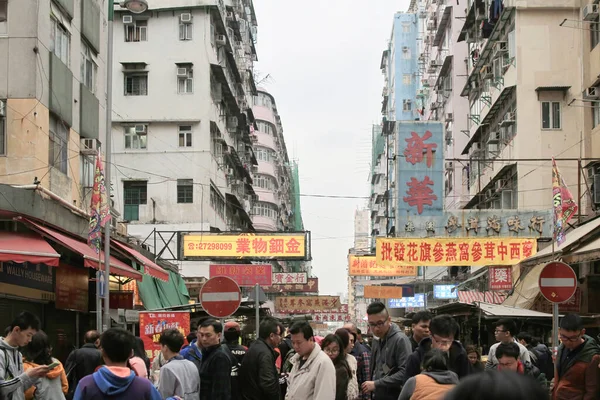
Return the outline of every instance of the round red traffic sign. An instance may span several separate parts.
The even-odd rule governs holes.
[[[549,301],[555,303],[562,303],[567,301],[575,294],[577,287],[577,278],[575,272],[568,264],[561,262],[551,262],[544,266],[539,278],[539,285],[542,295]]]
[[[228,277],[220,276],[209,279],[203,286],[200,292],[200,301],[203,308],[210,316],[217,318],[225,318],[235,313],[239,307],[241,302],[241,293],[238,284],[232,279]]]

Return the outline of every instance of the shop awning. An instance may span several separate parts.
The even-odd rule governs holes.
[[[458,296],[459,302],[470,304],[474,302],[485,302],[493,304],[500,304],[504,301],[506,296],[495,292],[487,291],[489,292],[471,291],[458,291]]]
[[[169,278],[168,282],[161,281],[151,278],[137,283],[140,298],[146,310],[157,310],[180,306],[188,304],[189,300],[189,294],[181,276],[168,270]]]
[[[116,247],[122,251],[126,253],[135,259],[144,266],[145,272],[146,274],[156,278],[164,281],[168,281],[169,277],[168,272],[145,256],[138,251],[116,240],[111,239],[111,243]]]
[[[50,228],[38,224],[26,219],[23,219],[24,222],[41,235],[50,239],[58,243],[83,256],[84,260],[84,266],[96,269],[100,269],[100,263],[104,263],[103,256],[103,252],[96,254],[88,244],[82,241],[72,238]],[[143,277],[142,274],[135,270],[130,266],[111,256],[110,263],[111,271],[116,275],[130,278],[141,281]]]
[[[478,304],[484,315],[490,317],[507,317],[530,318],[551,318],[553,314],[549,314],[531,310],[513,307],[508,307],[504,305],[491,304],[482,302]]]
[[[0,262],[10,262],[21,263],[28,262],[34,264],[45,264],[51,266],[58,267],[60,256],[40,235],[34,233],[12,232],[0,232]]]

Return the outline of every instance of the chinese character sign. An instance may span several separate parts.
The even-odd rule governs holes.
[[[308,283],[308,278],[307,273],[303,272],[297,273],[281,273],[273,273],[272,284],[282,285],[295,284],[303,285]]]
[[[536,254],[537,250],[537,240],[530,238],[497,237],[479,238],[439,238],[421,239],[387,238],[376,238],[376,253],[377,265],[384,266],[393,266],[398,264],[418,266],[482,266],[493,265],[504,266],[515,265],[523,260]]]
[[[388,299],[388,308],[412,308],[425,307],[425,298],[423,293],[417,293],[412,297],[404,297],[400,299]]]
[[[249,286],[253,286],[257,284],[267,286],[271,285],[272,279],[272,266],[269,264],[262,265],[244,264],[233,264],[229,265],[221,264],[212,264],[210,267],[210,278],[221,276],[225,276],[234,280],[240,287]]]
[[[397,207],[398,215],[407,216],[429,216],[441,214],[443,210],[443,186],[444,182],[443,157],[443,125],[438,122],[429,122],[407,121],[405,122],[398,122],[396,159],[397,195],[398,202]]]
[[[306,284],[289,283],[283,284],[274,284],[271,286],[263,286],[262,288],[265,293],[318,293],[318,278],[309,278]],[[286,275],[286,273],[283,274]]]
[[[364,287],[364,297],[374,299],[381,299],[402,298],[403,290],[402,286],[378,286],[370,285]]]
[[[161,346],[159,343],[160,336],[162,332],[168,329],[177,329],[185,336],[190,333],[190,312],[154,312],[140,311],[139,317],[140,336],[144,344],[146,353],[151,362],[160,352]]]
[[[307,258],[308,241],[306,232],[299,233],[262,234],[258,235],[250,234],[217,234],[213,233],[193,234],[182,234],[182,252],[183,258],[204,259],[217,259],[221,258],[228,259],[258,260],[263,259],[290,259],[303,260]]]
[[[437,299],[456,299],[458,296],[458,290],[456,290],[456,285],[434,285],[434,298]]]
[[[488,274],[489,272],[489,290],[508,290],[512,289],[513,282],[512,281],[512,267],[489,267]]]
[[[341,305],[339,296],[286,296],[284,297],[277,297],[275,303],[275,309],[277,313],[296,314],[311,314],[325,312],[339,312]]]
[[[359,256],[350,254],[348,257],[349,267],[349,276],[383,276],[387,277],[410,276],[416,276],[418,271],[417,266],[413,265],[404,265],[401,263],[396,263],[392,265],[378,265],[376,256]]]

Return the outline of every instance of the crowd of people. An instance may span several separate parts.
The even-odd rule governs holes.
[[[52,347],[36,316],[24,311],[8,327],[4,337],[0,338],[0,399],[83,400],[109,399],[232,400],[439,400],[470,399],[585,400],[600,399],[600,347],[596,340],[586,334],[581,317],[575,314],[567,314],[561,319],[559,335],[561,343],[555,359],[549,349],[526,332],[518,332],[514,320],[502,319],[495,323],[496,344],[490,347],[485,365],[478,349],[472,345],[465,348],[458,338],[460,325],[449,315],[432,316],[427,310],[413,315],[410,337],[392,321],[384,304],[374,301],[367,309],[368,325],[374,337],[371,347],[363,341],[360,330],[351,322],[324,337],[315,336],[309,322],[295,322],[286,330],[279,320],[269,317],[261,321],[257,338],[248,348],[241,345],[241,326],[235,321],[222,322],[211,318],[205,319],[186,337],[177,329],[167,329],[159,336],[160,352],[151,363],[146,356],[141,339],[126,330],[111,328],[101,334],[93,330],[86,333],[83,346],[70,354],[64,366],[52,354]]]

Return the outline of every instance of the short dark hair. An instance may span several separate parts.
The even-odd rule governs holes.
[[[522,340],[529,344],[532,342],[532,335],[528,332],[520,332],[520,333],[516,335],[517,340]]]
[[[430,372],[435,371],[448,371],[448,357],[447,353],[439,349],[430,349],[424,356],[422,366],[423,370]]]
[[[52,363],[51,351],[52,349],[49,339],[45,332],[39,330],[33,335],[30,343],[24,348],[24,352],[25,358],[29,361],[33,362],[40,365],[48,365]]]
[[[584,324],[582,318],[578,314],[572,313],[567,313],[560,321],[560,328],[571,332],[580,331],[584,329]]]
[[[426,311],[420,311],[415,313],[412,317],[412,324],[417,324],[422,321],[428,322],[427,321],[432,321],[432,315],[430,312]]]
[[[453,390],[446,395],[445,400],[479,400],[484,397],[487,400],[548,400],[548,391],[541,386],[536,380],[529,377],[514,373],[498,373],[495,371],[486,372],[468,376],[462,380]]]
[[[515,322],[511,319],[499,319],[494,325],[495,328],[502,326],[504,330],[505,331],[509,331],[511,336],[515,336],[517,332],[517,327]]]
[[[341,328],[335,331],[335,335],[339,338],[341,342],[343,347],[341,350],[345,350],[348,346],[350,342],[350,336],[349,331],[343,328]]]
[[[290,334],[294,334],[303,333],[304,339],[308,340],[314,336],[313,330],[309,323],[305,321],[299,321],[297,322],[296,322],[291,326],[289,330]]]
[[[100,340],[100,334],[98,331],[94,330],[89,330],[91,331],[87,331],[84,337],[84,343],[89,344],[94,344],[99,338]]]
[[[278,328],[279,326],[280,335],[283,335],[284,331],[284,327],[279,321],[274,318],[270,317],[265,317],[261,322],[259,326],[259,338],[265,340],[269,338],[271,334],[277,334]]]
[[[508,343],[500,343],[497,348],[495,353],[497,360],[505,356],[514,358],[518,360],[520,355],[520,349],[518,345],[513,342]]]
[[[11,333],[15,327],[19,327],[22,330],[32,329],[37,331],[41,329],[40,328],[41,322],[37,316],[27,311],[23,311],[13,320],[9,326]]]
[[[176,329],[166,329],[161,335],[158,342],[162,345],[166,345],[169,350],[174,353],[179,353],[184,343],[184,339],[183,334]]]
[[[110,328],[102,334],[100,339],[101,347],[104,353],[109,360],[116,363],[125,363],[131,356],[135,341],[135,338],[131,332],[120,328]]]
[[[195,330],[193,331],[191,331],[186,337],[187,342],[190,343],[197,338],[197,334]]]
[[[337,344],[339,348],[339,352],[333,361],[335,365],[340,364],[344,362],[346,357],[345,354],[343,344],[339,336],[332,334],[328,334],[321,342],[321,349],[324,350],[329,345],[333,343]]]
[[[230,342],[233,341],[238,341],[241,336],[241,332],[237,330],[228,330],[223,332],[223,337],[224,335],[225,340]]]
[[[366,311],[368,315],[374,315],[379,314],[385,312],[387,316],[389,314],[386,307],[383,302],[378,301],[376,301],[369,304]]]
[[[459,327],[457,322],[451,316],[447,315],[438,315],[431,320],[430,326],[430,330],[432,335],[437,335],[445,338],[450,337],[455,337],[458,331]]]
[[[223,327],[221,323],[215,319],[211,318],[210,318],[203,321],[202,322],[199,326],[199,328],[207,328],[211,326],[214,328],[215,333],[220,333],[223,331]]]

